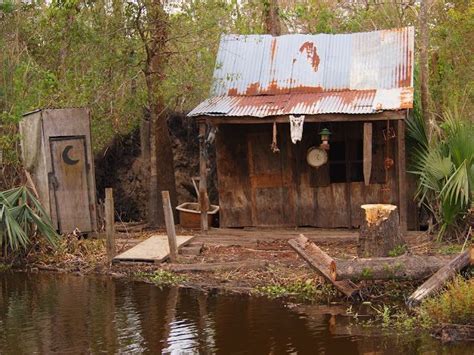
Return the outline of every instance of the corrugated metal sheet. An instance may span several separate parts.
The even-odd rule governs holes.
[[[217,57],[211,98],[203,102],[191,112],[189,116],[206,115],[247,116],[263,117],[271,115],[338,113],[372,113],[384,110],[394,110],[413,107],[413,74],[414,30],[412,26],[407,28],[350,34],[286,35],[278,37],[267,35],[227,35],[222,37]]]

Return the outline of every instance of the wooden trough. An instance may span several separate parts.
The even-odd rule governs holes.
[[[199,203],[190,202],[186,202],[176,207],[179,212],[180,221],[180,225],[184,228],[195,229],[199,229],[201,225],[201,213]],[[207,212],[208,225],[211,226],[214,217],[219,210],[219,206],[215,205],[210,205],[210,208]]]

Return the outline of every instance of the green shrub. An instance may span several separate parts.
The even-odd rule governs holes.
[[[158,286],[175,286],[180,284],[186,281],[186,276],[178,275],[172,272],[164,270],[156,270],[155,272],[151,273],[138,272],[136,275],[137,277],[153,283]]]
[[[306,280],[298,280],[287,283],[279,284],[274,284],[256,287],[255,290],[257,294],[264,295],[270,298],[291,297],[304,301],[328,301],[336,295],[336,290],[331,286],[324,283],[318,284],[312,279],[308,279]]]
[[[439,253],[444,255],[448,255],[460,253],[462,250],[462,245],[454,244],[448,244],[450,245],[441,246],[438,250]]]
[[[390,257],[394,257],[402,255],[407,251],[407,249],[406,245],[398,245],[391,250],[390,250],[388,254]]]
[[[420,315],[425,324],[429,325],[446,323],[453,324],[474,324],[474,279],[465,279],[461,275],[449,284],[446,290],[442,293],[432,298],[425,300],[420,307]]]

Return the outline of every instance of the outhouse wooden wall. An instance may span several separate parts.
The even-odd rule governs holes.
[[[304,123],[303,141],[293,144],[290,139],[289,124],[278,124],[278,139],[279,153],[273,153],[270,148],[272,140],[272,124],[220,124],[216,142],[218,184],[220,211],[220,223],[222,227],[267,226],[309,226],[329,228],[344,227],[359,227],[361,220],[360,204],[369,203],[389,203],[398,204],[398,197],[396,139],[384,140],[383,130],[387,128],[387,121],[373,121],[373,158],[371,180],[368,186],[364,185],[362,170],[363,122]],[[317,169],[310,167],[306,162],[306,153],[309,147],[320,145],[319,131],[323,127],[328,127],[332,133],[330,142],[329,163]],[[386,180],[384,160],[387,155],[395,160],[395,165],[390,169]],[[392,120],[391,127],[397,127]]]
[[[77,228],[82,232],[92,232],[97,230],[96,201],[94,167],[90,130],[90,123],[89,110],[82,108],[70,108],[66,109],[50,109],[38,110],[24,115],[23,119],[20,123],[20,128],[24,166],[31,174],[43,206],[50,214],[54,226],[62,233],[68,233]]]

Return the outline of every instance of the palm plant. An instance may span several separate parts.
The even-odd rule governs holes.
[[[52,245],[56,245],[58,235],[52,225],[50,218],[34,195],[24,186],[11,189],[6,191],[0,192],[0,246],[5,250],[17,251],[26,248],[31,242],[31,237],[38,232]]]
[[[447,234],[458,234],[465,230],[466,225],[463,221],[473,202],[474,192],[474,124],[463,118],[457,109],[445,112],[439,125],[434,124],[432,138],[428,139],[424,122],[420,116],[416,115],[411,119],[407,121],[408,138],[412,145],[411,172],[419,177],[416,196],[419,200],[432,214],[439,227],[438,239],[442,239]]]

